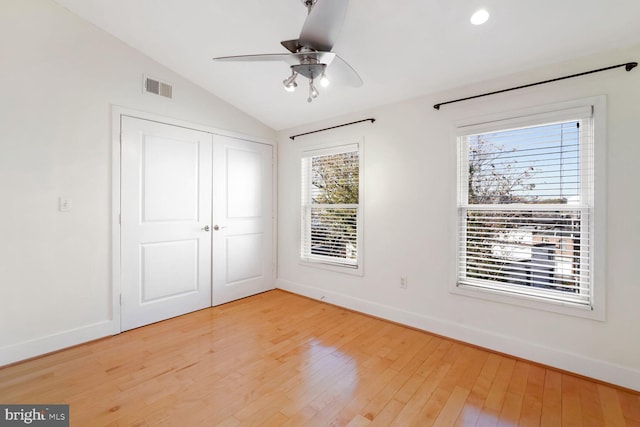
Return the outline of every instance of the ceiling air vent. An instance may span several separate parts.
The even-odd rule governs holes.
[[[172,85],[152,78],[148,76],[144,76],[144,86],[143,88],[144,92],[162,96],[168,98],[172,98]]]

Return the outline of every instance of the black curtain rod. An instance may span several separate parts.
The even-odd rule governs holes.
[[[303,136],[328,130],[360,123],[369,121],[373,123],[377,120],[373,118],[367,118],[369,119],[365,119],[348,123],[330,127],[301,134],[290,136],[290,139],[293,140],[297,137]]]
[[[506,92],[554,82],[562,80],[586,75],[622,67],[628,72],[638,66],[638,62],[630,62],[621,64],[575,74],[552,79],[538,82],[515,87],[492,92],[482,94],[435,104],[433,109],[439,110],[442,105],[450,104],[482,97]]]

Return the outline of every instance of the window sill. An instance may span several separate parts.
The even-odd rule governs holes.
[[[606,321],[604,310],[576,304],[562,302],[558,301],[546,300],[532,296],[514,294],[502,291],[483,288],[479,288],[463,284],[455,285],[451,288],[450,293],[479,299],[508,304],[544,311],[599,321]]]
[[[357,276],[363,276],[363,268],[361,264],[357,266],[353,266],[336,264],[327,262],[317,261],[310,261],[299,259],[299,264],[306,267],[310,267],[346,274]]]

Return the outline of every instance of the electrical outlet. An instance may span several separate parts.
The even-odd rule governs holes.
[[[400,279],[400,288],[405,289],[407,288],[407,280],[406,276],[402,276]]]

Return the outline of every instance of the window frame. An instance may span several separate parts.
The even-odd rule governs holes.
[[[457,153],[455,213],[456,217],[456,237],[455,278],[450,288],[451,293],[546,311],[605,321],[606,234],[606,96],[596,96],[572,101],[467,119],[455,123],[455,136]],[[458,244],[464,236],[463,231],[461,214],[463,207],[462,198],[466,193],[467,182],[462,177],[468,173],[461,168],[468,168],[468,158],[461,141],[463,136],[520,127],[540,125],[576,118],[576,112],[583,111],[587,108],[591,110],[592,139],[591,144],[593,175],[593,185],[586,189],[590,200],[589,208],[590,250],[590,306],[546,299],[539,296],[518,294],[497,289],[485,288],[458,283],[461,258],[467,252]],[[467,209],[473,209],[472,205],[467,205]]]
[[[363,228],[363,194],[363,171],[364,157],[363,142],[360,138],[352,140],[312,145],[300,147],[298,159],[298,194],[300,199],[298,218],[298,261],[300,265],[318,268],[348,274],[362,276],[364,271],[363,264]],[[308,178],[303,177],[303,160],[308,158],[346,153],[352,151],[358,151],[358,194],[357,215],[356,248],[357,248],[355,265],[327,259],[317,258],[306,258],[303,253],[304,240],[310,229],[303,230],[303,215],[306,208],[310,208],[312,204],[304,202],[305,195],[309,196],[308,188],[303,188],[305,180],[308,184]]]

